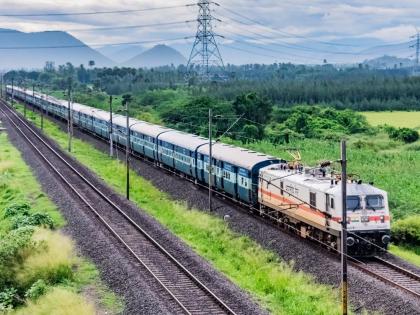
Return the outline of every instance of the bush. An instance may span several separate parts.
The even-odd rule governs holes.
[[[420,137],[419,133],[416,130],[408,128],[400,128],[388,127],[387,126],[386,131],[391,139],[402,141],[406,143],[412,143],[417,141]]]
[[[17,203],[15,204],[14,204],[5,208],[4,211],[4,218],[8,218],[21,215],[24,216],[30,215],[29,214],[31,207],[26,203]]]
[[[0,292],[0,311],[11,309],[12,309],[15,304],[15,302],[17,294],[17,290],[13,288],[10,288]]]
[[[25,294],[25,296],[26,298],[35,300],[39,298],[40,296],[44,295],[47,291],[47,284],[41,279],[33,283],[33,284],[30,288]]]
[[[12,229],[16,229],[27,226],[38,226],[47,228],[52,229],[54,228],[54,222],[50,215],[43,213],[35,213],[30,215],[24,216],[25,215],[18,216],[13,218],[12,227]]]
[[[408,244],[414,246],[420,246],[420,217],[419,215],[413,216],[394,222],[392,233],[394,242],[397,244]]]
[[[71,240],[59,233],[57,233],[44,229],[37,229],[34,234],[33,240],[37,246],[36,250],[31,253],[23,263],[16,276],[18,282],[22,287],[27,287],[36,281],[41,279],[50,284],[64,283],[74,278],[73,267],[77,262],[77,260],[74,256],[74,248]]]
[[[27,306],[17,309],[14,314],[17,315],[42,315],[49,314],[62,315],[66,314],[89,315],[95,315],[95,310],[94,305],[75,293],[63,288],[55,288],[38,299],[34,301],[28,301]]]
[[[26,256],[26,251],[29,249],[34,247],[34,244],[31,239],[34,231],[32,228],[21,228],[8,233],[0,242],[0,290],[1,290],[12,283],[14,278],[14,269],[23,261]]]

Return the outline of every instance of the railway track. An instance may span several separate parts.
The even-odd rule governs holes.
[[[73,160],[52,145],[47,138],[39,134],[37,130],[29,124],[5,103],[0,100],[0,110],[26,141],[48,166],[57,174],[59,178],[87,207],[92,213],[128,251],[135,260],[137,265],[149,274],[158,284],[163,291],[166,298],[171,301],[174,313],[197,314],[236,314],[220,297],[214,293],[173,256],[155,239],[141,227],[119,206],[112,196],[101,190],[98,185],[88,178],[85,170]]]
[[[374,259],[364,261],[352,260],[352,263],[354,267],[382,281],[411,294],[420,299],[420,276],[414,273],[389,262],[379,257],[372,258]],[[227,202],[232,202],[232,204],[242,206],[249,210],[249,206],[240,203],[224,195],[217,191],[213,192],[218,195]],[[132,152],[133,157],[137,158],[147,163],[154,164],[143,157]],[[160,167],[162,170],[167,171],[179,177],[179,174],[171,170],[164,167]],[[96,135],[88,130],[84,131],[96,138],[106,141],[106,139],[100,138]],[[194,182],[194,181],[190,180],[192,182],[205,189],[208,187]],[[269,223],[272,221],[265,220],[261,218],[265,223]],[[183,178],[188,180],[188,178]]]
[[[374,258],[364,261],[353,261],[353,265],[357,268],[368,274],[404,291],[408,292],[419,298],[420,298],[420,275],[414,273],[408,270],[398,266],[382,258],[378,257],[372,257]]]

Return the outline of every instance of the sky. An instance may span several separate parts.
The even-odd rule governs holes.
[[[223,53],[230,56],[234,54],[232,48],[242,49],[241,54],[263,59],[281,58],[279,50],[284,51],[288,58],[303,59],[311,55],[318,59],[324,54],[329,58],[343,59],[350,58],[348,54],[362,51],[374,46],[405,43],[393,50],[402,57],[409,57],[414,53],[407,48],[410,35],[416,33],[416,26],[420,26],[420,0],[349,0],[345,1],[333,0],[216,0],[220,6],[212,4],[213,15],[222,21],[213,23],[215,32],[224,37],[217,37]],[[161,41],[179,47],[185,55],[192,43],[192,39],[183,39],[195,35],[196,30],[197,6],[186,6],[197,1],[179,0],[155,0],[151,1],[118,0],[87,0],[79,1],[57,0],[0,0],[0,27],[29,32],[56,30],[68,31],[83,42],[94,45],[141,41]],[[7,14],[30,14],[84,12],[156,8],[177,5],[181,7],[131,13],[86,15],[27,16],[3,16]],[[176,24],[117,30],[93,30],[91,28],[154,24],[180,22]],[[145,46],[155,45],[151,43]]]

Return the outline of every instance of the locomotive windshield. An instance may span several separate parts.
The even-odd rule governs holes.
[[[360,205],[360,197],[358,196],[348,196],[347,199],[347,210],[351,210],[353,211],[357,210],[361,208]]]
[[[382,209],[384,206],[384,200],[383,196],[379,195],[371,195],[366,197],[366,208],[375,210],[380,209]]]

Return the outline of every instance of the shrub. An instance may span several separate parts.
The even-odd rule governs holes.
[[[16,229],[27,226],[38,226],[53,229],[54,227],[54,222],[50,215],[43,213],[36,213],[29,215],[25,216],[23,215],[14,217],[13,220],[12,225],[12,229]]]
[[[417,141],[420,137],[419,133],[416,130],[408,128],[402,128],[386,127],[386,131],[391,139],[402,141],[406,143],[412,143]]]
[[[393,239],[396,244],[407,244],[415,246],[420,246],[420,216],[419,215],[413,216],[395,222],[393,226]]]
[[[27,291],[25,294],[25,296],[26,298],[35,300],[39,298],[40,296],[44,295],[47,291],[47,284],[41,279],[32,284],[32,286]]]
[[[20,215],[25,216],[29,215],[30,209],[31,209],[29,205],[26,203],[17,203],[9,206],[4,209],[4,218],[8,218]]]
[[[63,283],[69,280],[73,279],[73,267],[77,262],[74,255],[74,249],[72,241],[68,238],[59,233],[56,233],[49,230],[41,229],[37,229],[34,234],[33,240],[37,245],[36,251],[32,252],[30,256],[25,260],[17,274],[17,280],[22,287],[27,287],[37,280],[41,279],[50,284]]]
[[[0,311],[10,309],[12,309],[15,304],[17,294],[17,290],[14,288],[9,288],[1,292],[0,293]]]
[[[35,246],[31,239],[34,231],[32,228],[22,228],[9,232],[0,242],[0,290],[13,281],[14,275],[14,268],[19,265],[23,261],[26,256],[26,251]]]
[[[27,306],[17,309],[14,314],[17,315],[25,315],[29,314],[34,315],[43,315],[48,314],[63,315],[67,314],[90,315],[95,315],[95,310],[93,305],[77,294],[63,288],[55,288],[38,299],[34,301],[28,301]]]

